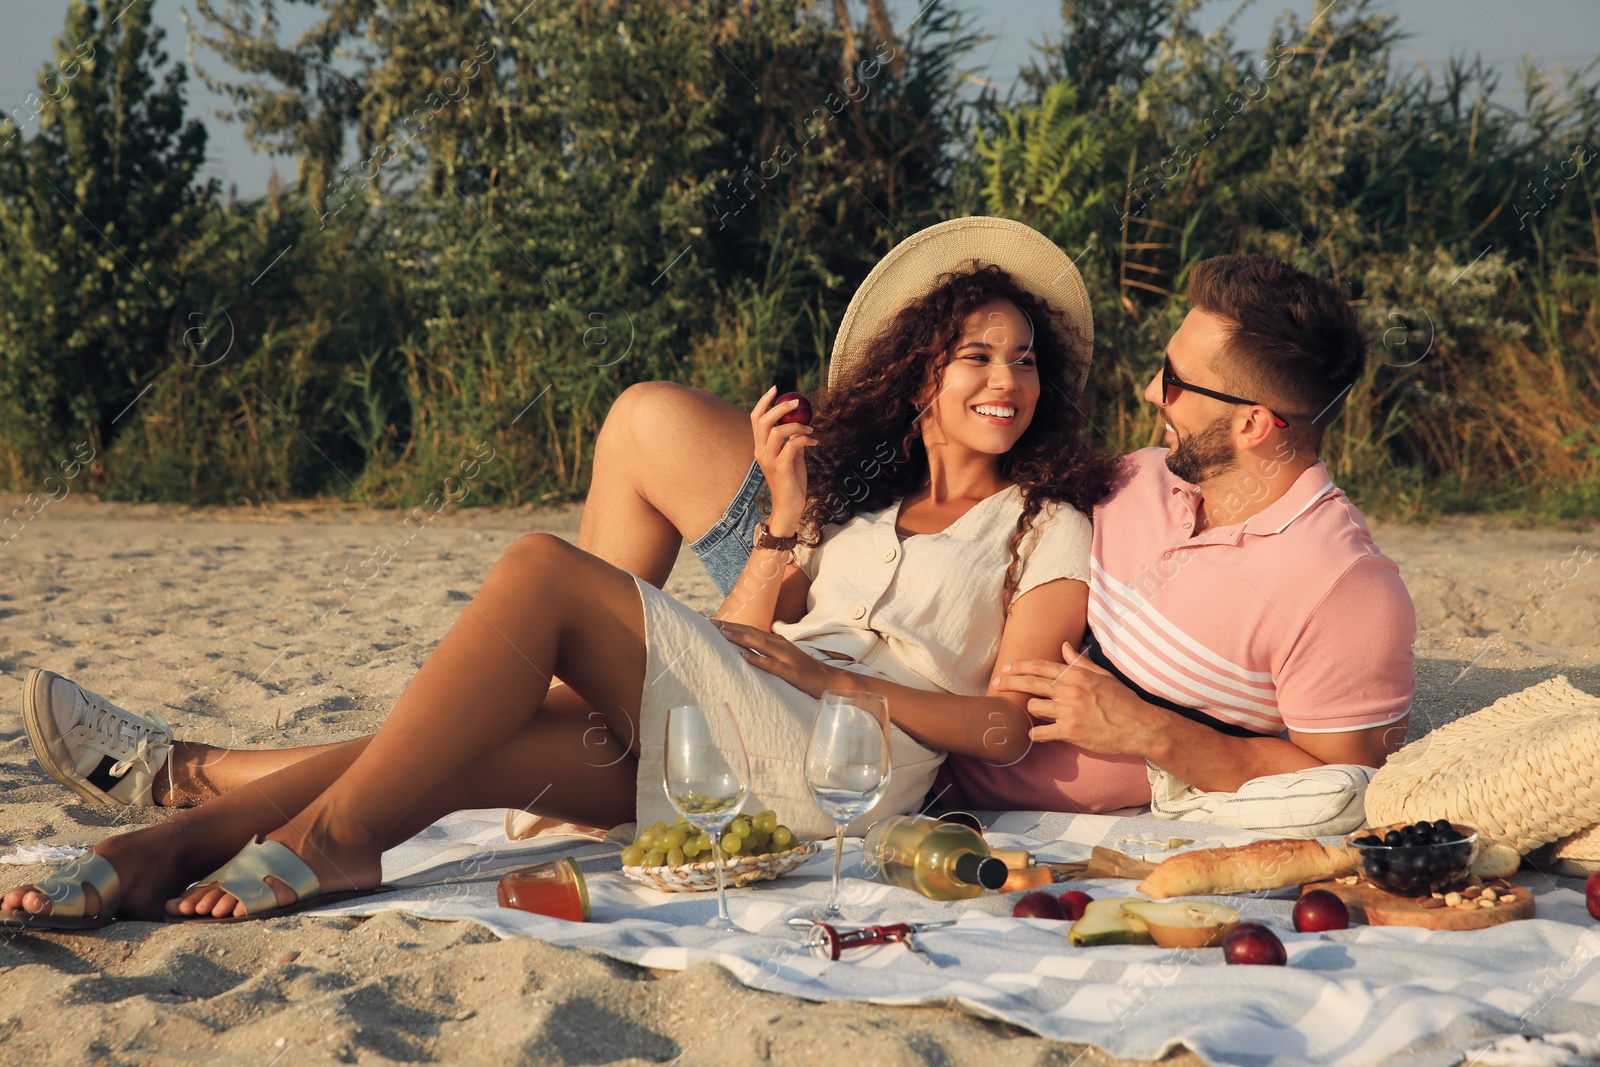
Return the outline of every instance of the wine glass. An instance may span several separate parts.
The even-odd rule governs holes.
[[[841,915],[839,882],[845,829],[850,821],[871,809],[883,795],[891,778],[890,727],[886,699],[873,693],[843,690],[827,690],[822,695],[806,753],[805,780],[815,801],[835,822],[837,830],[832,886],[826,907],[821,915],[836,919]]]
[[[669,709],[666,730],[664,785],[671,804],[688,822],[706,834],[713,843],[718,895],[718,915],[707,924],[714,929],[734,929],[726,904],[721,837],[748,795],[750,775],[748,762],[733,714],[728,704],[719,702],[699,706],[689,705]]]

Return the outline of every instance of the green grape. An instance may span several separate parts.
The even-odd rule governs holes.
[[[722,837],[721,844],[722,850],[725,855],[733,855],[741,852],[744,845],[744,838],[731,830]]]
[[[637,845],[626,848],[622,851],[621,861],[623,866],[639,866],[649,850]]]
[[[662,866],[665,861],[665,853],[659,849],[652,849],[646,855],[643,861],[643,865],[651,867]]]
[[[771,810],[764,810],[753,817],[752,822],[755,829],[769,835],[778,827],[778,820],[775,812]]]
[[[749,853],[758,854],[764,850],[770,839],[770,835],[753,827],[751,833],[745,837],[745,851]]]
[[[748,816],[740,815],[733,820],[729,827],[729,832],[742,838],[746,837],[751,833],[752,827],[751,821]]]
[[[657,845],[666,850],[681,849],[687,840],[688,835],[682,828],[674,827],[658,838]]]
[[[779,851],[786,850],[793,846],[795,838],[792,831],[787,826],[779,825],[773,831],[771,837],[771,843],[774,849]]]
[[[656,835],[653,828],[645,828],[636,838],[635,845],[648,850],[656,846]]]
[[[698,839],[698,847],[700,852],[706,854],[712,854],[714,848],[712,839],[706,834],[702,832]]]
[[[667,851],[666,858],[666,864],[673,866],[678,866],[685,863],[686,853],[682,848],[675,847]]]
[[[699,856],[702,850],[698,838],[694,838],[685,842],[681,850],[684,856],[691,860]]]

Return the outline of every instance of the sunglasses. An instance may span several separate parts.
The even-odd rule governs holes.
[[[1170,365],[1170,359],[1164,357],[1162,376],[1163,394],[1163,404],[1169,406],[1175,401],[1178,391],[1188,391],[1228,403],[1249,406],[1263,406],[1254,401],[1212,390],[1185,382],[1177,377]],[[1268,413],[1272,418],[1275,425],[1281,428],[1289,427],[1289,423],[1268,408]]]

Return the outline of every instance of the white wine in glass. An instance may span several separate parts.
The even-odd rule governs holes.
[[[836,919],[841,915],[839,882],[845,829],[851,820],[869,811],[882,797],[890,781],[890,725],[886,699],[873,693],[832,689],[823,693],[808,745],[805,764],[805,781],[816,803],[836,823],[836,848],[831,892],[823,915]]]
[[[735,720],[726,702],[669,708],[666,731],[664,786],[671,804],[688,822],[706,834],[713,843],[718,895],[718,915],[707,925],[719,929],[735,928],[727,910],[721,837],[748,795],[750,781],[749,766]]]

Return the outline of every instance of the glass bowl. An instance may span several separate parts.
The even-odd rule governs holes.
[[[1361,871],[1369,881],[1392,893],[1413,896],[1425,895],[1466,882],[1479,849],[1479,838],[1475,827],[1458,823],[1449,824],[1463,839],[1444,843],[1377,845],[1360,843],[1373,836],[1382,840],[1389,831],[1400,831],[1410,824],[1397,823],[1358,831],[1346,836],[1345,843],[1356,850]]]

